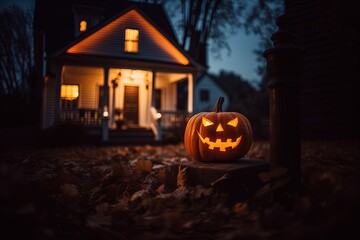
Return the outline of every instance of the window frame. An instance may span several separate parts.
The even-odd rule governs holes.
[[[139,48],[140,34],[140,30],[136,28],[132,28],[128,27],[124,29],[124,52],[126,53],[130,53],[135,54],[139,52]],[[137,38],[136,40],[129,38],[131,39],[127,39],[127,30],[137,31]],[[129,51],[134,48],[135,45],[136,47],[136,51]],[[129,46],[126,44],[130,44],[130,50],[126,47]]]
[[[79,104],[80,92],[80,85],[78,84],[61,84],[61,88],[63,86],[77,86],[78,92],[78,96],[76,98],[72,99],[67,99],[66,97],[62,97],[61,94],[62,96],[61,91],[62,91],[60,88],[60,94],[61,109],[77,109]]]
[[[209,102],[210,98],[210,93],[209,89],[200,89],[199,92],[199,97],[201,102]]]

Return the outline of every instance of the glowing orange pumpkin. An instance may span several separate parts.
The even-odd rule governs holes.
[[[222,112],[222,105],[224,101],[224,97],[219,97],[214,109],[214,112],[201,112],[191,117],[186,126],[184,137],[184,145],[187,151],[195,160],[207,162],[229,162],[243,157],[249,151],[253,139],[252,128],[247,118],[242,114],[235,112]]]

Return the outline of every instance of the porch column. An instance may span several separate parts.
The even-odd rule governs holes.
[[[111,125],[112,127],[115,122],[116,110],[115,112],[116,96],[116,88],[118,87],[119,83],[119,79],[117,76],[115,79],[111,80],[113,93],[112,94],[112,109],[111,113],[112,111],[111,120]]]
[[[102,142],[105,142],[109,140],[109,131],[108,127],[109,115],[109,102],[108,104],[109,96],[109,88],[108,84],[109,70],[109,66],[106,66],[104,69],[104,73],[103,94],[101,114],[102,114]]]
[[[265,51],[264,56],[267,61],[268,86],[269,90],[270,104],[270,162],[272,170],[279,168],[285,168],[292,179],[291,186],[291,190],[297,190],[300,184],[301,160],[301,146],[299,116],[299,90],[301,73],[302,73],[304,49],[293,44],[293,37],[289,32],[285,31],[285,27],[287,19],[284,14],[277,19],[277,23],[279,30],[270,37],[274,43],[274,47]]]
[[[188,74],[188,112],[191,113],[193,112],[193,74]]]
[[[61,90],[62,72],[63,67],[62,65],[58,65],[56,71],[56,77],[55,82],[56,80],[55,97],[55,120],[54,124],[59,124],[61,120],[60,112],[61,104],[60,97],[61,99]]]
[[[155,95],[155,83],[156,75],[156,71],[153,71],[152,74],[152,89],[151,102],[151,106],[154,107],[155,107],[155,100],[156,102]]]

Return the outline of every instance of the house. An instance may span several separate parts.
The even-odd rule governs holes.
[[[223,110],[224,112],[228,108],[230,101],[228,94],[217,82],[210,74],[204,72],[203,74],[196,78],[194,89],[194,97],[193,99],[194,103],[193,112],[195,113],[204,112],[208,112],[213,111],[215,103],[220,96],[224,97]]]
[[[151,129],[156,139],[161,141],[163,130],[173,128],[182,125],[193,111],[194,102],[193,98],[194,80],[197,74],[206,69],[202,65],[194,61],[192,57],[179,46],[175,34],[166,14],[161,5],[122,1],[92,1],[70,0],[52,2],[45,0],[37,0],[35,7],[34,33],[36,72],[39,79],[43,84],[42,129],[48,129],[63,123],[75,123],[98,129],[103,142],[109,141],[109,130],[116,129],[118,120],[124,121],[127,128],[138,128]],[[179,89],[186,83],[187,95],[185,100]]]

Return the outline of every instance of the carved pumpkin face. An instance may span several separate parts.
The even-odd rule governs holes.
[[[215,108],[215,112],[202,112],[195,115],[188,121],[185,131],[184,140],[184,144],[186,149],[196,160],[210,162],[220,162],[233,161],[242,157],[249,151],[252,143],[252,131],[250,123],[244,115],[234,112],[221,112],[221,107],[223,102],[223,98],[219,98]]]

